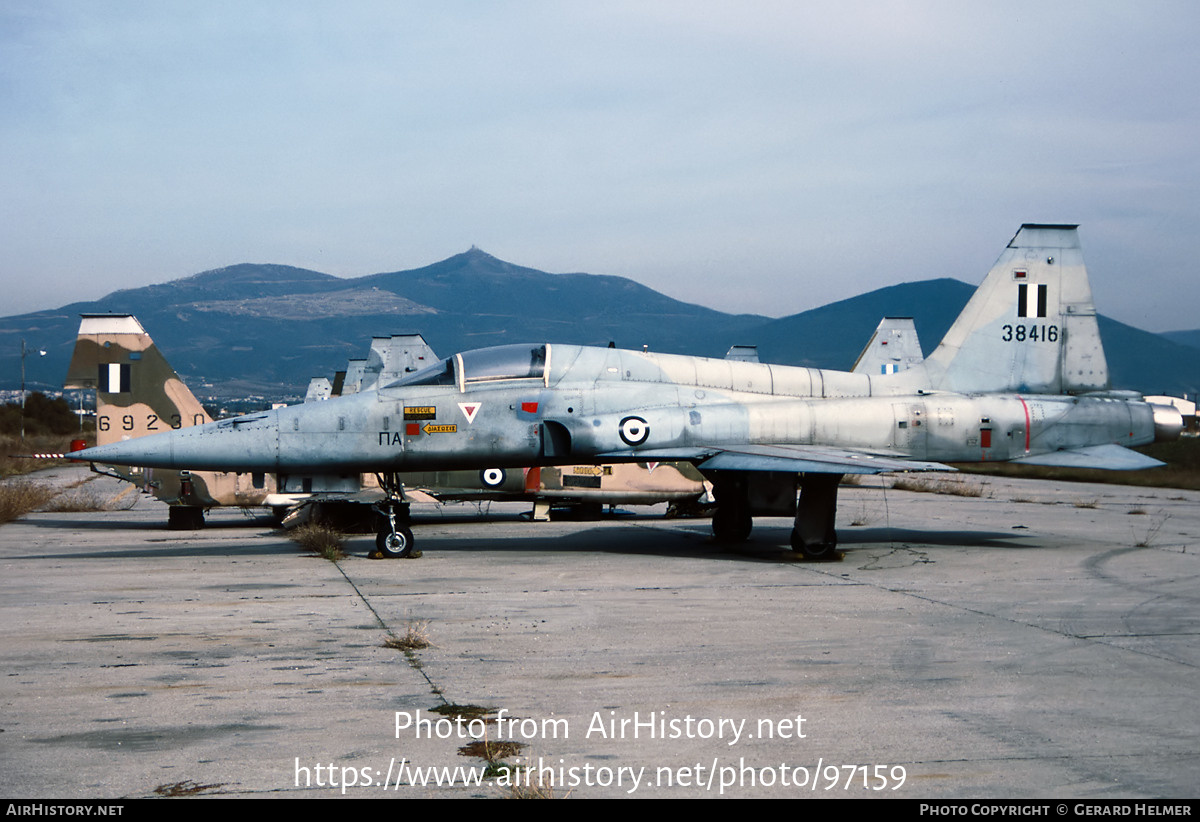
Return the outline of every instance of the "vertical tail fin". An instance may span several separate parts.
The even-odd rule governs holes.
[[[394,334],[388,338],[377,337],[372,340],[370,360],[372,364],[367,373],[368,379],[361,390],[376,389],[434,363],[439,359],[420,333],[408,333],[406,334]]]
[[[167,362],[135,317],[128,315],[83,315],[64,387],[78,389],[94,389],[97,393],[97,443],[101,445],[177,428],[186,427],[211,421],[209,415]]]
[[[854,374],[883,375],[902,372],[920,364],[924,358],[913,319],[909,317],[884,317],[851,369]]]
[[[1013,391],[1055,394],[1105,390],[1108,386],[1108,370],[1101,343],[1089,282],[1075,225],[1025,224],[1019,229],[926,364],[933,388],[970,393]]]

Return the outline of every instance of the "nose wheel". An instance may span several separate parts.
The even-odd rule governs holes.
[[[406,526],[400,526],[393,528],[386,522],[377,535],[376,540],[376,548],[384,558],[406,558],[412,556],[414,539],[411,529]]]
[[[387,499],[376,505],[375,509],[379,515],[379,524],[376,540],[377,551],[383,558],[405,558],[420,556],[419,552],[414,553],[415,540],[411,528],[409,504],[402,499],[402,486],[395,474],[380,475],[380,484],[388,495]]]

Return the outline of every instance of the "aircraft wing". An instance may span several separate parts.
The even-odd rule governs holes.
[[[733,448],[690,447],[608,453],[600,456],[610,459],[627,459],[634,456],[638,461],[667,460],[684,460],[692,462],[701,470],[776,471],[793,471],[799,473],[872,474],[889,472],[928,471],[955,471],[950,466],[935,462],[912,460],[854,450],[820,446],[796,445],[746,445]]]

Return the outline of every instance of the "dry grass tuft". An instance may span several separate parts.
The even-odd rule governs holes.
[[[900,478],[895,481],[892,487],[897,490],[948,495],[963,497],[982,497],[984,493],[981,485],[958,479],[944,479]]]
[[[552,784],[544,784],[539,774],[526,782],[520,777],[529,771],[523,770],[518,772],[518,777],[509,788],[509,799],[555,799],[559,797],[556,793]]]
[[[548,799],[569,798],[570,792],[560,795],[556,792],[552,777],[544,782],[541,769],[518,765],[510,770],[505,780],[500,784],[507,784],[507,799]]]
[[[305,549],[331,561],[336,561],[345,558],[343,535],[336,530],[320,523],[309,523],[296,528],[289,532],[289,538]]]
[[[512,741],[490,741],[486,739],[480,739],[459,748],[458,752],[460,756],[477,757],[492,763],[498,762],[508,757],[518,755],[525,746],[524,743]]]
[[[225,783],[201,784],[188,780],[179,782],[160,785],[153,789],[155,793],[165,797],[177,797],[197,795],[204,792],[223,787]]]
[[[465,721],[478,718],[485,718],[496,712],[496,709],[483,706],[450,703],[436,706],[428,710],[432,713],[436,713],[451,719],[461,719]]]
[[[485,737],[474,741],[457,749],[460,756],[474,757],[484,760],[487,764],[483,775],[484,779],[495,779],[497,785],[507,790],[507,797],[514,799],[542,799],[557,798],[552,781],[544,783],[540,772],[527,766],[505,761],[510,757],[518,757],[516,763],[520,762],[519,755],[527,747],[525,743],[508,740],[492,741]]]
[[[385,640],[384,646],[389,648],[407,651],[424,649],[430,647],[431,643],[428,638],[429,621],[410,621],[404,634],[400,636],[391,636]]]
[[[1156,541],[1160,531],[1171,516],[1168,514],[1162,514],[1146,531],[1142,539],[1135,542],[1135,547],[1142,548],[1152,547]]]
[[[92,512],[118,510],[120,501],[133,492],[134,486],[126,486],[118,495],[110,496],[97,487],[78,486],[69,489],[59,494],[43,507],[43,511],[61,513]]]
[[[15,481],[0,485],[0,523],[5,523],[16,519],[49,503],[54,498],[56,491],[48,485],[26,481]]]

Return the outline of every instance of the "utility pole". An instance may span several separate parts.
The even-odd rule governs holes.
[[[21,365],[21,406],[20,439],[24,444],[25,436],[25,366],[26,346],[24,338],[22,338],[20,359]]]
[[[21,342],[21,412],[20,437],[23,444],[25,437],[25,419],[26,397],[26,382],[25,357],[30,351],[26,346],[25,338]],[[45,356],[46,350],[37,349],[38,356]]]

